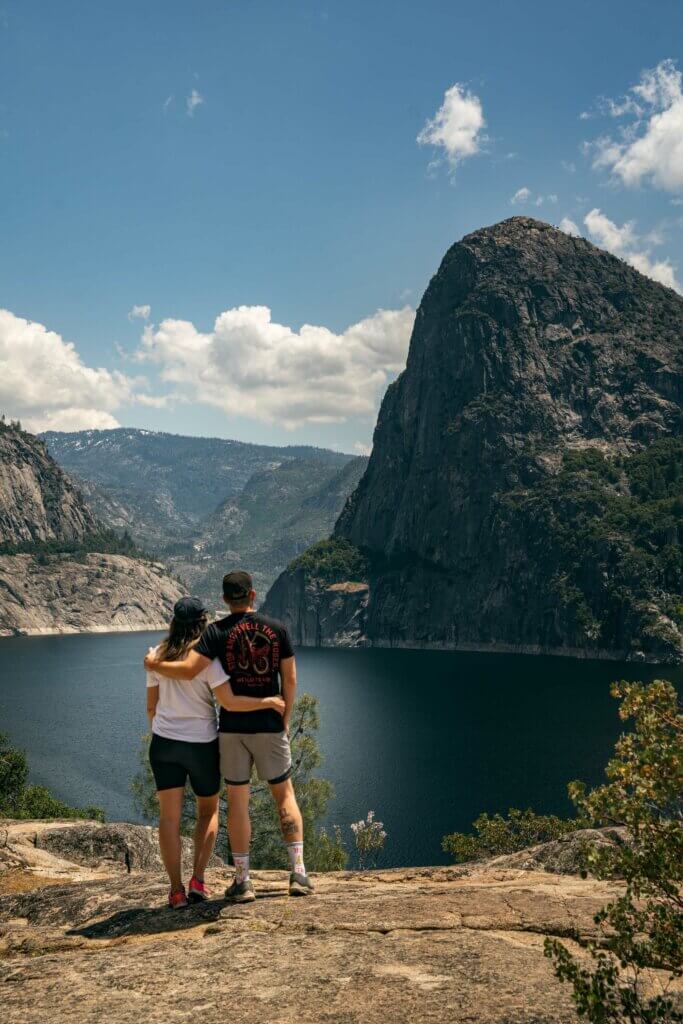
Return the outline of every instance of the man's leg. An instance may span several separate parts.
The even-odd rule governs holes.
[[[219,794],[208,797],[197,797],[197,815],[194,833],[194,858],[193,875],[198,881],[203,882],[205,870],[214,849],[218,831],[219,799]]]
[[[255,898],[254,889],[250,880],[249,865],[249,854],[251,835],[251,824],[249,814],[249,805],[250,787],[248,783],[243,785],[227,785],[228,807],[228,815],[227,828],[235,871],[233,882],[226,892],[226,898],[235,902],[252,902]]]
[[[169,877],[173,894],[182,890],[181,861],[181,847],[180,826],[183,802],[184,788],[172,788],[163,790],[157,792],[157,797],[160,807],[159,834],[159,841],[161,857]]]
[[[303,825],[301,813],[296,798],[291,777],[282,782],[269,784],[277,806],[282,836],[288,852],[291,870],[289,891],[291,895],[306,895],[313,892],[313,886],[307,878],[304,859]]]
[[[303,843],[303,824],[301,814],[297,803],[291,777],[284,781],[270,785],[271,792],[275,800],[278,811],[281,832],[285,844],[296,843]]]
[[[250,785],[249,783],[242,785],[227,785],[228,814],[227,819],[227,828],[230,845],[233,856],[248,855],[251,841],[251,823],[249,813]]]

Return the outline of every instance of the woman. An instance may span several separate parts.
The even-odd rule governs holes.
[[[161,856],[170,880],[169,906],[174,909],[186,907],[189,900],[198,902],[209,898],[204,881],[204,872],[214,848],[218,827],[218,808],[220,784],[219,753],[215,699],[223,706],[232,711],[250,711],[268,707],[284,713],[284,701],[279,697],[260,699],[234,696],[219,659],[215,659],[190,682],[165,678],[153,672],[147,673],[147,712],[152,732],[149,755],[160,808],[159,839]],[[175,604],[168,635],[154,652],[163,660],[183,660],[190,648],[196,644],[208,622],[208,615],[200,599],[185,596]],[[188,776],[197,801],[196,824],[194,834],[194,866],[187,893],[181,877],[181,821],[185,786]]]

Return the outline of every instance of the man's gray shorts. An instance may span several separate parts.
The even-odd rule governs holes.
[[[255,764],[259,779],[272,784],[283,782],[291,776],[292,760],[289,739],[286,731],[276,733],[219,733],[221,774],[228,785],[244,785],[250,781],[252,766]]]

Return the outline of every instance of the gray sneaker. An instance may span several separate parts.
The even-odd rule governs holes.
[[[314,893],[314,887],[308,876],[295,872],[291,872],[289,882],[289,894],[292,896],[307,896]]]
[[[229,888],[225,892],[225,899],[232,902],[239,903],[247,903],[255,900],[255,895],[253,886],[250,880],[241,882],[233,881]]]

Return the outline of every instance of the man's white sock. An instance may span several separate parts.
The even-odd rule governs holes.
[[[250,877],[249,870],[249,863],[250,857],[249,853],[243,854],[238,854],[232,853],[235,870],[235,881],[238,883],[249,881]]]
[[[303,841],[286,844],[291,864],[291,871],[301,875],[306,875],[303,852],[304,846]]]

